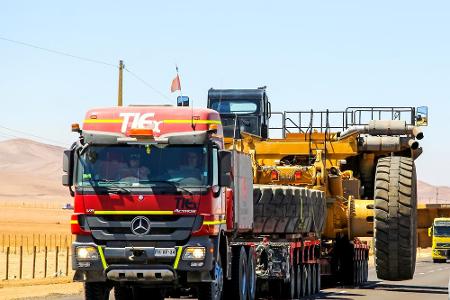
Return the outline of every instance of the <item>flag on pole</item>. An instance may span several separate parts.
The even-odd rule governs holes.
[[[172,93],[178,90],[181,91],[181,85],[179,76],[178,71],[178,67],[176,67],[177,73],[176,77],[172,80],[171,89],[171,91]]]

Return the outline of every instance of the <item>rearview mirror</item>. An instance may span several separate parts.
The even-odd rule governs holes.
[[[62,177],[62,184],[65,186],[72,186],[73,184],[73,174],[74,154],[74,150],[72,149],[70,150],[64,150],[63,157],[63,172],[65,173]]]
[[[428,124],[428,107],[426,106],[420,106],[422,107],[417,107],[416,112],[416,126],[427,126]]]
[[[187,96],[178,96],[177,99],[177,106],[189,106],[189,97]]]
[[[428,230],[428,236],[431,237],[432,235],[432,227],[429,227]]]
[[[232,156],[230,151],[222,150],[220,150],[219,153],[219,185],[222,187],[231,187],[231,158]]]

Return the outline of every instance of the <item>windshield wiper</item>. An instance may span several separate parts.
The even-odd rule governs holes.
[[[144,182],[149,183],[155,183],[153,184],[164,183],[170,185],[187,193],[191,196],[193,195],[193,193],[187,189],[180,186],[173,182],[169,181],[150,180]]]
[[[120,186],[117,183],[117,181],[106,179],[99,179],[97,180],[92,180],[90,181],[97,182],[107,183],[110,185],[106,186],[101,186],[101,187],[106,189],[109,192],[114,193],[118,193],[120,192],[130,194],[131,192],[130,190]],[[99,187],[98,184],[97,187]]]

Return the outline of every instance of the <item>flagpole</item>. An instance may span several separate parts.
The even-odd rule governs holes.
[[[183,97],[182,90],[179,74],[179,69],[177,65],[176,64],[176,69],[178,84],[180,88],[179,90],[179,94],[182,98],[182,95]]]

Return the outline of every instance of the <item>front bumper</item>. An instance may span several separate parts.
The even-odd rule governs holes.
[[[435,259],[449,259],[450,257],[450,249],[441,249],[437,248],[439,249],[433,249],[432,252],[432,258]]]
[[[215,241],[208,236],[192,237],[185,245],[174,247],[175,251],[175,255],[171,252],[166,256],[156,255],[158,247],[112,247],[96,245],[92,238],[85,238],[81,241],[74,242],[72,246],[72,253],[76,253],[75,249],[80,246],[92,246],[98,249],[98,259],[90,261],[78,260],[75,254],[72,258],[72,267],[75,272],[74,280],[84,282],[122,282],[152,284],[162,284],[173,285],[187,283],[209,282],[212,280],[210,273],[213,267],[215,248]],[[183,252],[185,248],[191,246],[201,246],[206,248],[205,257],[202,261],[193,261],[183,260]]]

